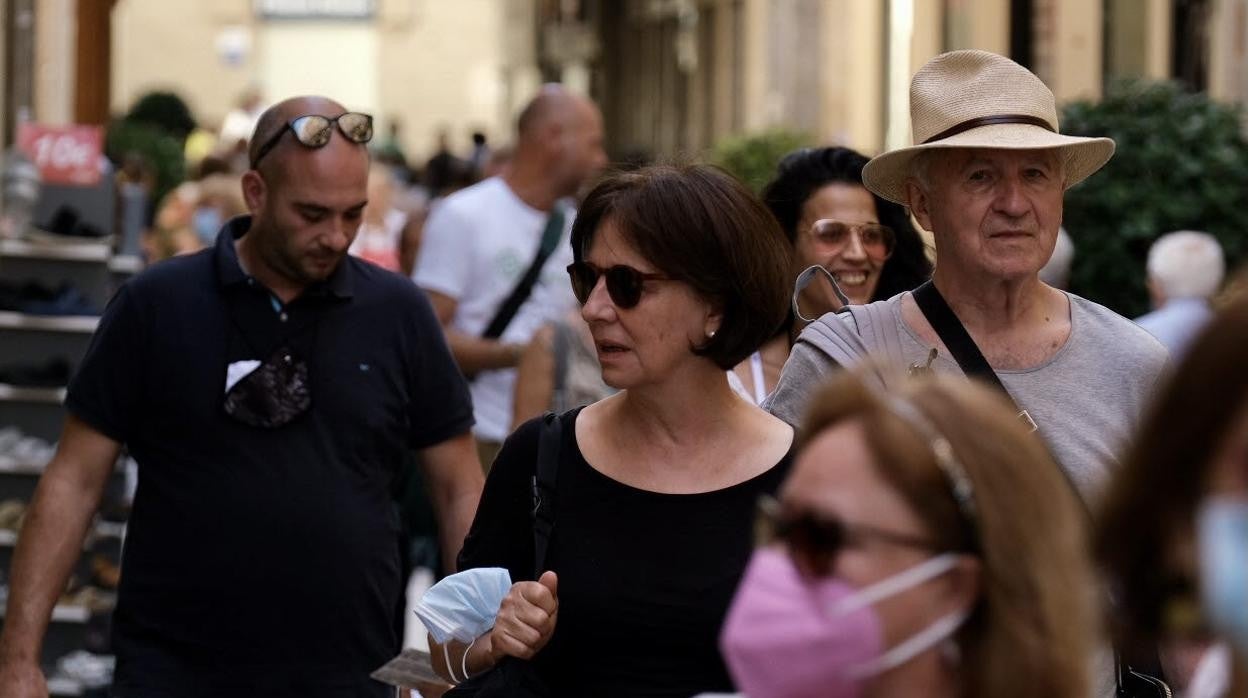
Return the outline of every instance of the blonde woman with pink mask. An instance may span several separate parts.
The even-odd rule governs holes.
[[[977,384],[946,377],[923,378],[891,392],[872,389],[854,374],[842,374],[813,398],[804,426],[804,445],[777,500],[760,508],[772,541],[755,552],[727,616],[720,643],[737,687],[750,698],[951,697],[1041,698],[1091,695],[1089,657],[1094,656],[1096,612],[1085,542],[1085,516],[1074,493],[1037,438],[1026,431],[1002,397]]]

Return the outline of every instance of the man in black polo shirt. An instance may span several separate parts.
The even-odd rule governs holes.
[[[38,651],[50,616],[123,443],[139,463],[140,478],[127,538],[114,628],[118,698],[206,696],[385,696],[386,689],[366,677],[397,650],[393,618],[401,586],[390,485],[408,447],[420,450],[451,559],[460,546],[477,504],[482,478],[470,432],[472,413],[467,386],[451,359],[437,321],[423,295],[407,279],[346,256],[365,204],[371,119],[323,98],[294,98],[271,108],[258,123],[242,188],[252,215],[227,223],[213,249],[157,265],[125,285],[112,300],[69,392],[67,420],[58,451],[38,486],[14,560],[8,609],[0,644],[0,696],[45,696]]]

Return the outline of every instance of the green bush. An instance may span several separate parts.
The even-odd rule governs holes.
[[[138,155],[150,170],[154,178],[154,188],[149,207],[157,206],[165,195],[184,181],[186,176],[186,165],[183,147],[183,140],[147,123],[132,121],[128,119],[119,119],[109,123],[105,138],[105,151],[110,160],[119,167],[130,154]]]
[[[792,151],[810,144],[810,139],[806,134],[777,128],[754,134],[726,138],[715,144],[710,160],[740,178],[755,192],[759,193],[775,174],[777,165],[783,156]]]
[[[1111,137],[1117,142],[1116,154],[1101,172],[1069,191],[1066,197],[1064,223],[1076,246],[1071,288],[1074,292],[1101,303],[1130,318],[1148,310],[1148,297],[1145,288],[1145,265],[1149,246],[1159,235],[1178,229],[1206,230],[1221,242],[1230,266],[1240,261],[1248,247],[1248,208],[1242,205],[1248,186],[1248,144],[1242,132],[1239,109],[1211,101],[1206,95],[1189,93],[1175,83],[1128,81],[1113,85],[1100,103],[1076,102],[1063,109],[1062,131],[1070,135]]]
[[[173,92],[153,91],[142,95],[134,104],[126,115],[125,120],[153,125],[184,141],[187,136],[196,128],[196,123],[188,106],[182,98]]]
[[[148,209],[154,210],[165,196],[185,180],[187,170],[184,152],[186,137],[197,126],[186,103],[176,93],[153,91],[140,96],[123,118],[113,120],[107,127],[105,138],[105,153],[118,168],[131,156],[139,156],[154,178],[154,188]]]

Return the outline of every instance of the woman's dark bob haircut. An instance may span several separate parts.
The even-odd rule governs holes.
[[[662,165],[608,175],[593,188],[578,211],[571,237],[575,259],[582,262],[602,224],[610,222],[637,252],[664,275],[687,284],[722,312],[722,324],[712,339],[692,348],[695,354],[706,357],[725,370],[731,369],[769,339],[785,320],[789,304],[790,245],[773,217],[761,201],[733,176],[711,165]]]

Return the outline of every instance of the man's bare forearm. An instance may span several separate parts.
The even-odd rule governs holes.
[[[423,450],[421,456],[431,500],[438,522],[444,566],[448,572],[455,570],[455,560],[471,525],[480,498],[484,477],[471,433],[465,433]]]
[[[466,491],[450,497],[436,508],[446,513],[440,516],[440,540],[444,569],[449,573],[456,571],[457,557],[469,530],[479,501],[480,489],[474,492]]]
[[[453,356],[463,373],[470,377],[485,370],[512,368],[518,364],[525,345],[505,343],[497,340],[486,339],[469,335],[450,329],[445,329],[447,342]]]
[[[22,662],[37,661],[52,610],[63,591],[73,565],[81,555],[83,542],[88,526],[99,503],[106,479],[95,482],[93,478],[84,478],[67,466],[54,461],[40,480],[27,513],[11,565],[10,586],[3,632],[0,636],[0,660]]]

